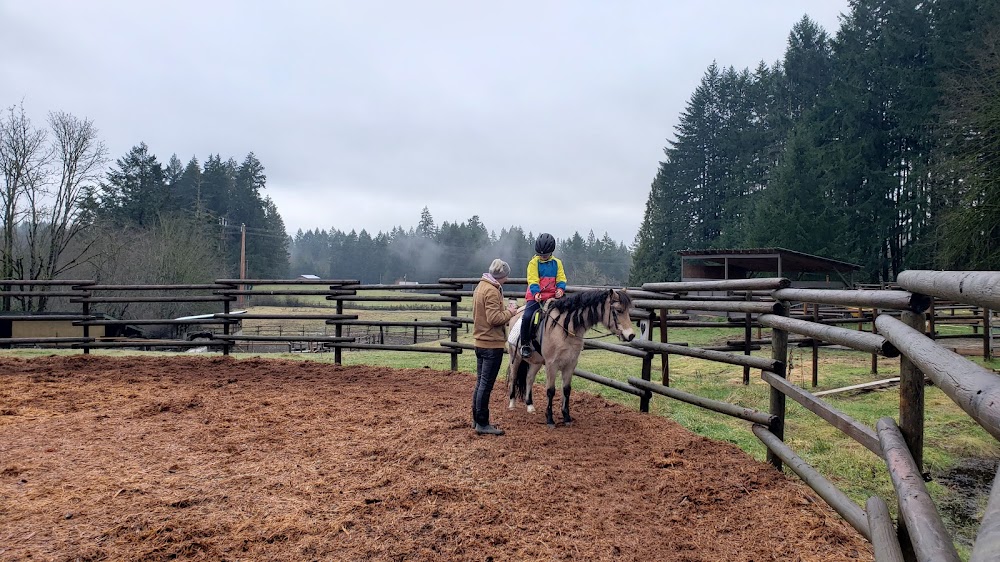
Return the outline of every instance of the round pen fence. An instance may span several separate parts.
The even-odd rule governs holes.
[[[993,311],[1000,309],[1000,272],[959,272],[905,271],[898,276],[898,289],[829,290],[792,288],[785,278],[655,283],[627,290],[632,300],[630,315],[646,336],[626,344],[587,339],[584,347],[635,358],[635,375],[624,381],[577,369],[575,375],[640,398],[639,409],[646,413],[654,396],[666,397],[749,422],[751,431],[767,447],[769,463],[779,469],[786,465],[873,545],[876,560],[958,560],[958,554],[922,479],[925,377],[991,435],[1000,440],[1000,377],[946,347],[936,325],[976,326],[973,336],[983,339],[983,356],[992,357]],[[350,279],[270,280],[220,279],[212,283],[185,285],[104,285],[91,281],[0,281],[1,295],[8,309],[18,299],[65,299],[81,308],[79,314],[5,315],[6,320],[21,322],[67,322],[80,329],[78,336],[0,337],[0,345],[70,346],[88,354],[93,349],[125,347],[175,349],[202,346],[227,354],[245,344],[302,345],[332,351],[339,365],[344,350],[357,349],[449,354],[452,370],[458,370],[458,355],[474,346],[459,340],[472,323],[470,299],[478,278],[443,278],[433,285],[366,285]],[[813,348],[812,386],[817,386],[819,348],[829,345],[871,354],[874,373],[880,358],[900,357],[898,420],[887,416],[870,428],[788,380],[789,345]],[[785,442],[786,401],[790,398],[884,461],[898,500],[898,529],[881,498],[872,496],[862,507],[802,459]],[[756,372],[769,387],[769,410],[761,411],[670,388],[670,358],[673,354],[742,367],[745,385]],[[1000,481],[995,481],[972,553],[973,561],[993,559],[1000,550]],[[320,297],[329,302],[329,313],[260,314],[243,311],[248,299],[263,297]],[[743,330],[743,339],[730,339],[723,346],[699,347],[669,340],[669,328],[725,327]],[[196,339],[111,336],[94,332],[126,326],[211,326],[205,337]],[[376,304],[400,308],[418,305],[435,312],[436,320],[363,320],[349,308]],[[323,333],[249,333],[240,326],[247,320],[323,322]],[[146,310],[173,310],[164,304],[195,313],[179,317],[110,318],[103,310],[146,305]],[[448,338],[428,346],[420,330]],[[526,279],[509,279],[508,287],[525,287]],[[770,358],[750,353],[770,345]],[[658,329],[659,341],[650,340],[653,326]],[[590,287],[569,287],[569,293]],[[394,329],[398,337],[385,337]]]

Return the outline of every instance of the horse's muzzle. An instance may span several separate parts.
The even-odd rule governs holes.
[[[636,335],[632,332],[630,331],[621,335],[621,339],[624,341],[630,342],[634,340],[635,336]]]

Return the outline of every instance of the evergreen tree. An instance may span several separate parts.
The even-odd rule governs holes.
[[[177,185],[184,172],[184,167],[176,154],[172,154],[167,165],[164,169],[164,183],[171,195],[171,200],[173,200],[173,196]]]
[[[906,247],[915,236],[922,236],[927,227],[926,216],[929,195],[926,184],[931,140],[928,133],[935,98],[934,79],[927,48],[931,27],[926,10],[918,0],[852,0],[850,14],[845,17],[834,44],[836,79],[831,88],[832,109],[828,129],[839,141],[832,147],[839,177],[831,178],[838,191],[832,202],[854,210],[852,236],[845,240],[848,254],[863,267],[869,278],[887,280],[902,270]]]
[[[107,173],[106,181],[101,184],[99,198],[101,202],[100,215],[122,225],[150,226],[155,224],[158,218],[165,209],[168,198],[162,168],[154,155],[149,153],[146,143],[141,143],[131,149],[128,154],[116,161],[116,167]]]
[[[203,203],[201,191],[202,187],[202,170],[197,158],[192,157],[189,161],[180,177],[173,186],[173,194],[178,208],[185,212],[192,213],[197,221],[205,215],[205,207]]]
[[[435,224],[434,220],[427,206],[422,209],[421,217],[416,229],[417,234],[423,237],[432,239],[437,237],[438,233],[438,229]]]
[[[996,3],[955,0],[937,5],[936,67],[940,70],[944,84],[942,119],[943,140],[938,147],[938,161],[935,167],[940,183],[940,219],[936,234],[926,245],[937,251],[936,266],[949,269],[1000,269],[1000,177],[1000,32],[1000,7]]]

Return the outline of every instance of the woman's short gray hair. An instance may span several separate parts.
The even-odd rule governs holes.
[[[510,271],[510,267],[508,263],[498,258],[493,260],[489,267],[489,273],[495,278],[505,278],[509,276]]]

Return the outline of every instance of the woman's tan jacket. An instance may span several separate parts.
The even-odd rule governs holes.
[[[474,327],[473,334],[475,347],[494,349],[505,347],[506,341],[505,326],[514,314],[506,308],[500,285],[483,278],[476,287],[473,297],[473,313]]]

